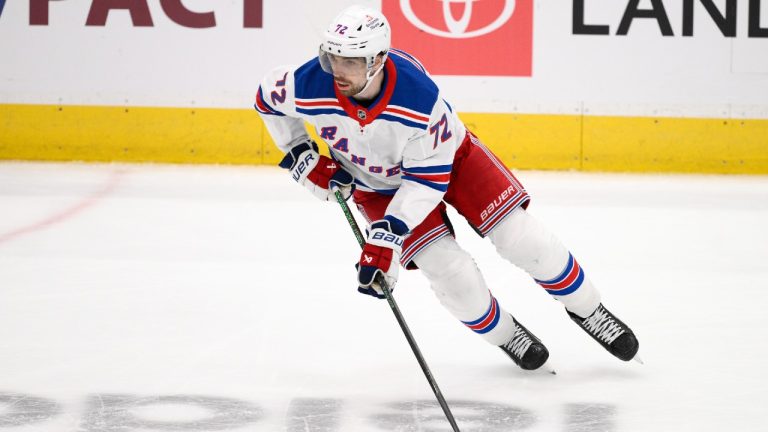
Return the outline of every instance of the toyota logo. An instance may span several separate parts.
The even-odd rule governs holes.
[[[448,31],[437,29],[427,24],[418,18],[411,7],[410,0],[400,0],[400,6],[403,13],[407,20],[417,28],[430,34],[437,36],[456,39],[478,37],[495,31],[507,22],[513,14],[515,9],[515,0],[505,0],[503,9],[499,16],[490,24],[482,28],[467,32],[467,28],[471,19],[473,3],[480,0],[436,0],[442,2],[442,11],[446,26]],[[450,9],[451,3],[464,3],[464,9],[461,17],[457,21],[453,16]]]

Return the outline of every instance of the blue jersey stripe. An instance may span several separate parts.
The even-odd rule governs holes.
[[[337,109],[325,108],[316,109],[312,109],[298,108],[297,106],[296,111],[299,113],[310,115],[314,115],[333,114],[345,116],[347,115],[345,111]]]
[[[285,114],[275,111],[263,111],[258,108],[257,104],[254,104],[254,108],[261,114],[266,115],[285,116]]]
[[[452,168],[452,164],[447,165],[434,166],[420,167],[402,167],[402,172],[415,173],[413,174],[420,173],[449,173]]]
[[[427,125],[408,120],[401,117],[390,115],[385,113],[381,113],[376,119],[392,121],[400,123],[410,127],[418,128],[423,130],[427,130]]]
[[[373,188],[367,185],[361,181],[357,179],[355,179],[355,183],[368,189],[370,189],[378,193],[386,195],[394,195],[398,190],[397,188],[393,189],[379,189]]]
[[[443,192],[447,192],[448,184],[441,184],[432,182],[419,178],[407,175],[403,175],[401,179],[410,181],[424,185],[436,190]]]

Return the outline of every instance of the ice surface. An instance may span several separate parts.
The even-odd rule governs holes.
[[[165,431],[445,431],[450,430],[386,303],[356,293],[354,278],[358,247],[336,203],[320,203],[276,168],[0,163],[0,428],[15,431],[96,432]],[[768,343],[768,177],[673,176],[522,172],[518,176],[534,198],[530,210],[561,236],[601,291],[605,305],[637,331],[645,365],[617,361],[584,334],[528,276],[497,257],[491,243],[477,237],[457,214],[451,213],[460,243],[473,254],[498,300],[548,345],[557,375],[524,372],[443,311],[419,272],[403,272],[395,292],[399,305],[463,431],[768,431]]]

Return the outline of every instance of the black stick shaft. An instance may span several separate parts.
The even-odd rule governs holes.
[[[377,282],[381,286],[388,303],[416,358],[442,409],[454,432],[460,432],[454,417],[414,338],[410,331],[394,298],[388,285],[380,273],[377,277]],[[361,248],[365,245],[366,241],[362,233],[341,192],[336,188],[334,188],[335,197],[342,209],[348,222],[354,233]],[[396,266],[400,263],[394,263]]]

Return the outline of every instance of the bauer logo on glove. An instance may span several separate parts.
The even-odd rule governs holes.
[[[317,161],[313,152],[305,152],[301,155],[304,156],[304,160],[300,161],[292,171],[292,176],[294,180],[298,182],[301,178],[304,172],[309,168],[310,170],[317,165]]]
[[[354,178],[338,164],[328,157],[319,154],[317,144],[309,140],[293,147],[284,157],[279,166],[291,171],[291,175],[294,180],[308,189],[314,195],[320,199],[330,201],[334,200],[334,193],[331,189],[334,185],[339,189],[345,200],[351,196],[355,189]]]
[[[384,243],[391,243],[402,248],[403,242],[403,238],[397,235],[381,230],[377,230],[376,232],[371,232],[371,235],[369,236],[369,240],[373,240]]]

